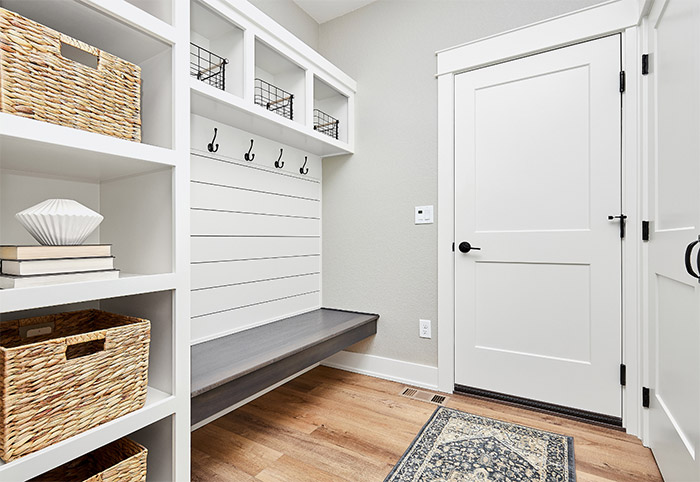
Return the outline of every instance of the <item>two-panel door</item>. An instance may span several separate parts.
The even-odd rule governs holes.
[[[621,214],[621,152],[620,35],[615,35],[456,75],[455,79],[455,277],[455,384],[621,418],[621,388],[619,378],[621,355],[621,244],[619,219],[607,219]]]
[[[700,235],[700,2],[693,0],[657,0],[653,6],[647,25],[650,70],[647,80],[648,129],[646,139],[648,143],[648,211],[651,223],[651,232],[648,247],[648,289],[647,293],[649,325],[647,344],[650,392],[649,401],[649,442],[663,476],[668,481],[700,481],[700,324],[700,285],[696,276],[700,270],[697,242]]]

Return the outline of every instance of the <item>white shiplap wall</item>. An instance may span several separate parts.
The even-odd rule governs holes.
[[[321,159],[316,156],[202,117],[192,115],[191,195],[192,273],[191,342],[195,344],[320,307],[321,290]],[[218,130],[215,144],[220,144],[217,152],[209,153],[206,146],[211,142],[215,126]],[[255,141],[251,154],[255,155],[252,161],[246,161],[243,155],[249,151],[251,138]],[[283,168],[274,167],[280,153],[283,148]],[[298,172],[307,156],[308,175]]]

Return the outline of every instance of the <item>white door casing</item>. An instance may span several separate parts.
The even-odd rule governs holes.
[[[620,35],[615,35],[460,74],[455,77],[455,238],[482,249],[464,254],[455,252],[455,383],[613,416],[621,417],[620,357],[621,253],[618,222],[610,222],[606,216],[620,214],[621,107],[617,81],[620,69]]]
[[[700,229],[700,2],[687,0],[656,0],[648,18],[646,35],[650,58],[650,71],[647,78],[648,128],[647,142],[648,156],[648,211],[651,222],[651,232],[648,247],[648,296],[649,333],[648,342],[650,397],[648,440],[664,478],[669,481],[700,481],[700,375],[700,283],[686,271],[684,256],[687,245],[698,239]],[[691,254],[691,267],[698,272],[698,247]]]

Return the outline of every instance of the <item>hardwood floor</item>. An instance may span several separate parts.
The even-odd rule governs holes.
[[[198,482],[216,482],[259,481],[268,482],[383,481],[435,409],[435,405],[399,396],[402,384],[324,367],[318,367],[256,400],[192,433],[192,480]],[[578,482],[628,481],[635,482],[662,480],[650,451],[641,445],[639,440],[623,432],[462,395],[453,395],[445,405],[475,414],[573,436],[574,440]]]

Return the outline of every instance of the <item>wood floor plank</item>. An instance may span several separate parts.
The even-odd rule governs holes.
[[[261,472],[255,479],[264,482],[283,482],[312,480],[316,482],[334,482],[347,481],[347,479],[342,479],[335,475],[323,471],[309,464],[285,455],[279,459],[272,465]]]
[[[318,367],[206,426],[192,434],[192,481],[212,481],[309,482],[344,481],[361,482],[382,481],[436,408],[434,404],[409,399],[400,395],[402,384],[326,367]],[[658,482],[662,480],[650,451],[635,438],[622,431],[474,397],[450,395],[446,405],[466,412],[574,437],[578,482]]]
[[[274,450],[278,450],[291,457],[314,466],[321,470],[349,480],[380,480],[385,464],[356,453],[346,448],[334,445],[313,437],[313,433],[308,435],[270,424],[266,421],[255,418],[243,413],[238,413],[236,418],[225,416],[211,423],[237,433],[244,437],[252,439]]]
[[[251,476],[255,476],[262,470],[281,457],[283,453],[272,449],[251,439],[243,437],[234,432],[228,431],[214,424],[209,424],[191,434],[192,446],[206,454],[212,459],[227,463],[233,463],[237,469]],[[241,453],[245,453],[246,457],[236,457]]]
[[[193,448],[192,451],[192,482],[253,482],[254,478],[251,475],[241,471],[231,464],[211,457],[205,453]]]

